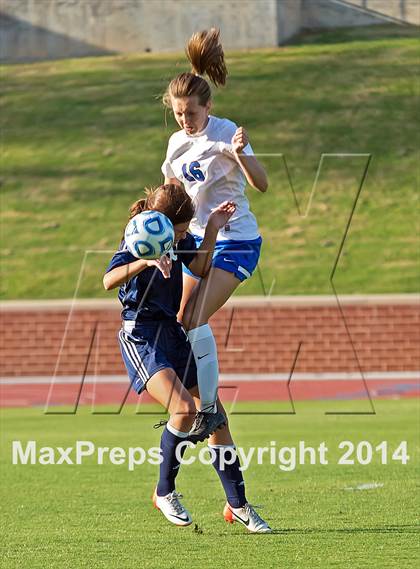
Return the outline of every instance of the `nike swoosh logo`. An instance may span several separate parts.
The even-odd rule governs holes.
[[[198,356],[197,359],[199,360],[209,355],[209,353],[206,354],[201,356]]]
[[[239,516],[234,512],[231,509],[232,515],[244,524],[244,525],[248,526],[250,522],[249,517],[246,521]]]
[[[182,521],[185,521],[189,518],[185,515],[184,517],[175,515],[174,514],[170,514],[172,518],[173,517],[176,518]]]

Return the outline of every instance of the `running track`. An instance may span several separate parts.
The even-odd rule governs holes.
[[[369,394],[372,399],[418,397],[420,393],[420,374],[416,372],[386,372],[384,373],[369,373],[364,376],[365,382],[356,374],[312,374],[298,374],[288,385],[287,376],[263,374],[256,376],[238,375],[222,376],[219,388],[220,397],[224,402],[247,401],[261,401],[342,400],[365,400],[368,404]],[[51,387],[51,378],[40,377],[26,378],[0,378],[0,403],[2,407],[44,407],[49,401],[49,406],[62,405],[89,405],[114,405],[118,407],[124,400],[127,390],[127,379],[123,376],[103,376],[98,378],[87,377],[82,387],[79,377],[57,377]],[[126,403],[149,403],[153,400],[145,392],[140,398],[130,391]]]

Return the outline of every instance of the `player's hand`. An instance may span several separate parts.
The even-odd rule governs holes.
[[[218,230],[225,226],[233,214],[236,210],[236,204],[231,201],[225,201],[217,207],[213,209],[208,219],[208,224]]]
[[[246,147],[249,142],[248,136],[244,128],[243,127],[239,127],[232,138],[231,142],[233,150],[236,153],[241,153],[244,148]]]
[[[165,278],[170,278],[170,276],[172,265],[172,261],[167,255],[163,255],[160,259],[150,260],[147,261],[147,266],[150,267],[156,267],[160,270],[164,277]]]

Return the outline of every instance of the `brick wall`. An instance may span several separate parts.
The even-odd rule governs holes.
[[[218,343],[221,373],[286,373],[290,371],[298,346],[302,343],[294,372],[349,372],[358,370],[353,345],[363,371],[413,371],[420,368],[420,304],[414,294],[405,296],[349,297],[340,299],[344,321],[334,299],[327,297],[304,298],[238,299],[232,301],[210,321]],[[69,319],[70,303],[3,303],[0,339],[1,353],[1,375],[6,377],[51,376],[54,372],[66,328],[67,333],[57,371],[59,375],[82,375],[85,369],[88,374],[108,375],[125,373],[120,356],[116,335],[119,325],[119,309],[115,302],[94,302],[78,302]]]

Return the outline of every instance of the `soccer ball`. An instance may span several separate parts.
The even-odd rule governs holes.
[[[174,231],[173,226],[169,218],[159,211],[143,211],[132,218],[127,224],[124,235],[125,242],[130,252],[134,256],[141,259],[157,259],[167,253],[172,249],[174,240]]]

